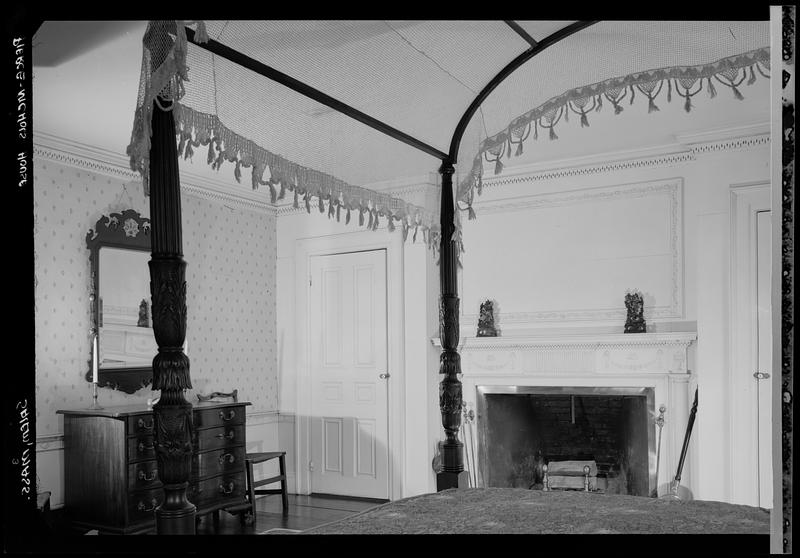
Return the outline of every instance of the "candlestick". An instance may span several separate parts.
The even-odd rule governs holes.
[[[96,333],[93,339],[92,367],[92,380],[95,385],[98,383],[98,338]]]
[[[90,409],[103,409],[103,407],[99,405],[97,401],[98,397],[98,385],[96,382],[92,384],[93,388],[92,400],[92,404],[90,405]]]
[[[92,404],[90,405],[90,409],[100,409],[104,408],[100,406],[97,401],[98,397],[98,375],[99,361],[98,338],[97,332],[93,330],[92,363]]]

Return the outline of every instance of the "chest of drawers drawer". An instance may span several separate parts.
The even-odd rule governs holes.
[[[195,410],[193,420],[195,429],[203,429],[211,427],[240,425],[244,424],[245,416],[244,407],[224,407],[226,408]]]
[[[129,435],[134,435],[139,436],[144,435],[153,434],[154,424],[154,419],[152,413],[146,414],[134,415],[127,417],[127,431]]]
[[[241,446],[240,447],[226,448],[200,453],[195,456],[192,469],[192,477],[200,479],[225,473],[240,471],[244,471],[245,448]]]
[[[154,511],[163,501],[163,491],[159,488],[130,494],[128,500],[128,520],[129,524],[136,524],[153,520]]]
[[[244,425],[236,425],[234,426],[225,426],[201,430],[197,430],[194,437],[193,444],[195,451],[199,452],[236,446],[244,444],[245,440],[245,434]]]
[[[140,435],[128,438],[128,460],[130,461],[151,460],[156,458],[156,455],[153,435]]]
[[[154,460],[135,463],[128,465],[128,490],[139,490],[158,487],[162,485],[158,477],[157,462]]]
[[[245,493],[245,472],[235,472],[214,477],[203,480],[192,486],[191,491],[190,500],[198,506],[202,506],[221,498],[226,499],[239,497],[244,499]]]

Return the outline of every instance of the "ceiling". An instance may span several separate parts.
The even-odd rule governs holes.
[[[142,60],[142,39],[147,22],[93,22],[45,22],[34,37],[34,133],[42,132],[122,155],[130,142]],[[761,78],[750,86],[741,88],[745,100],[738,100],[724,87],[713,101],[706,95],[699,95],[693,100],[694,110],[686,112],[680,99],[668,103],[662,98],[658,103],[659,111],[648,113],[647,103],[632,104],[616,115],[611,108],[591,114],[588,127],[579,126],[578,117],[558,127],[558,139],[551,142],[544,133],[536,141],[528,140],[521,156],[504,160],[506,171],[516,167],[605,153],[633,150],[673,144],[680,135],[769,123],[769,81]],[[238,189],[249,188],[249,180],[237,184],[230,169],[212,170],[202,151],[193,161],[181,161],[181,170],[222,182]],[[427,126],[424,138],[445,151],[450,131]],[[393,23],[391,29],[406,38],[421,34],[425,30],[415,23]],[[363,94],[364,106],[391,120],[390,106],[376,102],[373,97]],[[473,72],[474,84],[461,79],[465,89],[475,90],[496,72],[484,68],[480,74]],[[290,35],[274,38],[286,52],[300,48]],[[567,22],[533,22],[543,35]],[[314,70],[298,64],[295,77],[313,80]],[[330,109],[324,107],[310,115],[320,121],[330,118]],[[424,101],[427,92],[413,84],[406,89]],[[374,144],[394,145],[399,142],[381,136]],[[284,57],[287,63],[282,71],[292,74],[291,57]],[[404,125],[402,113],[391,122],[399,128]],[[191,58],[187,91],[193,86]],[[496,53],[498,60],[508,58],[513,52]],[[337,93],[345,96],[349,85],[345,83]],[[483,28],[483,41],[489,41],[492,35]],[[321,49],[333,48],[323,43],[313,47]],[[514,52],[520,52],[527,45],[519,44]],[[373,176],[369,172],[353,175],[359,177]],[[490,22],[492,26],[502,26],[502,22]]]

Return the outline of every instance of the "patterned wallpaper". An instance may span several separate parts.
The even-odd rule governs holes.
[[[202,198],[184,193],[182,197],[184,258],[187,262],[187,345],[193,389],[187,393],[187,400],[196,401],[195,392],[239,390],[240,399],[253,403],[248,412],[271,412],[278,409],[275,311],[276,215],[227,202]],[[38,437],[60,434],[63,430],[59,409],[82,408],[91,403],[91,385],[84,380],[90,355],[89,264],[85,235],[104,213],[130,207],[149,217],[149,200],[143,196],[141,182],[111,177],[39,157],[34,159],[34,202],[35,364]],[[133,395],[102,388],[99,392],[99,403],[106,406],[143,402],[155,394],[147,388]]]

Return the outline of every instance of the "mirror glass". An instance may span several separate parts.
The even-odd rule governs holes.
[[[150,220],[132,209],[102,216],[86,236],[91,268],[91,293],[92,339],[97,332],[98,346],[98,371],[96,380],[99,387],[108,387],[130,393],[134,393],[152,383],[152,362],[158,351],[152,326],[149,261],[151,257]],[[92,354],[86,381],[95,381]],[[94,352],[90,346],[89,355]]]
[[[99,369],[146,367],[150,367],[157,352],[157,347],[152,328],[149,264],[150,252],[102,246],[98,251],[99,259],[98,280],[99,286],[98,307],[99,337]]]

